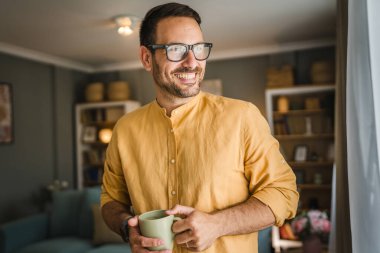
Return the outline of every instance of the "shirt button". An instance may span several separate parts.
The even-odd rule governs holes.
[[[172,129],[170,129],[170,132],[173,133],[175,131]]]
[[[175,159],[171,159],[170,163],[171,162],[173,165],[175,163]]]
[[[172,190],[171,193],[173,196],[176,195],[176,191],[174,190]]]

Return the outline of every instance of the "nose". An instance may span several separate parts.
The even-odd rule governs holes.
[[[184,60],[182,63],[183,66],[191,69],[194,69],[197,65],[198,64],[196,59],[192,50],[189,50],[189,51]]]

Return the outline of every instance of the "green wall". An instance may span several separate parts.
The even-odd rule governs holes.
[[[7,221],[39,211],[42,207],[44,196],[42,189],[55,179],[68,180],[70,187],[75,187],[75,176],[74,107],[75,103],[83,101],[83,91],[86,84],[92,81],[102,81],[106,83],[115,80],[124,80],[129,82],[131,90],[131,98],[145,104],[155,99],[152,76],[142,69],[110,72],[106,73],[88,74],[22,59],[4,54],[0,54],[0,81],[11,83],[13,90],[14,118],[15,142],[9,145],[0,145],[0,224]],[[208,62],[205,79],[222,79],[224,96],[246,100],[255,103],[264,115],[265,111],[265,71],[270,66],[279,66],[283,64],[292,64],[296,66],[295,76],[298,83],[310,83],[309,71],[311,63],[315,60],[334,58],[334,48],[330,47],[303,51]]]
[[[71,187],[73,184],[74,176],[73,115],[73,107],[76,91],[76,84],[87,82],[87,76],[80,73],[3,54],[0,54],[0,82],[11,83],[13,92],[14,142],[8,145],[0,145],[0,223],[9,220],[35,212],[42,208],[43,195],[43,188],[57,178],[69,181]]]

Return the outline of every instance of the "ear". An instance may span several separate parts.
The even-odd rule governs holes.
[[[140,46],[140,60],[142,63],[146,71],[151,71],[152,67],[152,60],[153,55],[151,51],[146,47],[144,46]]]

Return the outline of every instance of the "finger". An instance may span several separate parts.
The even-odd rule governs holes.
[[[183,220],[176,221],[172,226],[172,232],[176,234],[185,232],[186,231],[191,231],[191,227],[187,219],[183,219]]]
[[[164,241],[158,238],[150,238],[142,236],[139,236],[137,241],[140,246],[145,248],[148,247],[155,247],[160,246],[164,244]]]
[[[128,220],[128,225],[131,227],[136,227],[138,224],[138,216],[134,216],[134,217]]]
[[[175,208],[170,209],[166,211],[166,214],[171,215],[175,215],[179,214],[187,216],[189,216],[195,209],[191,207],[179,205],[177,205],[173,207]]]
[[[189,230],[187,230],[187,231],[176,235],[175,238],[175,242],[178,244],[188,244],[185,246],[189,246],[189,243],[195,239],[191,231]]]

